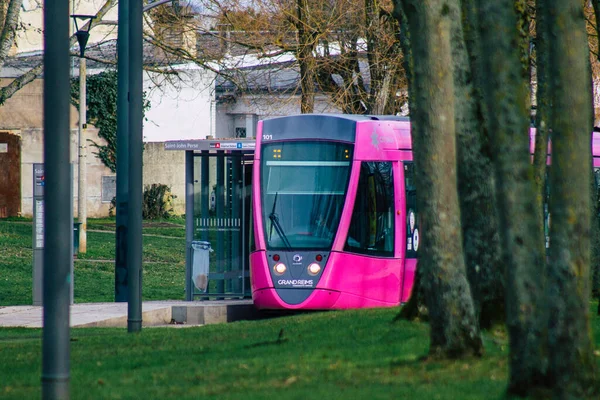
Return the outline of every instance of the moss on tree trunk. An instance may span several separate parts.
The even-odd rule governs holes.
[[[413,82],[411,98],[416,102],[411,108],[414,157],[417,170],[417,190],[422,219],[422,235],[424,252],[420,261],[421,279],[429,314],[431,343],[430,355],[436,357],[459,357],[482,354],[483,349],[466,273],[462,245],[462,236],[457,186],[454,84],[451,41],[452,10],[458,9],[458,3],[453,1],[428,1],[406,0],[404,6],[410,29],[411,49],[413,60]]]
[[[548,276],[550,314],[548,336],[549,360],[549,377],[556,392],[561,393],[561,398],[591,398],[596,390],[596,362],[593,350],[589,320],[591,233],[590,176],[591,160],[590,143],[592,127],[589,53],[582,4],[579,0],[548,0],[549,12],[548,26],[554,43],[550,47],[550,67],[552,101],[555,111],[551,116],[552,138],[552,164],[550,168],[550,201],[549,208],[551,216]]]
[[[498,192],[498,207],[500,218],[501,243],[506,271],[505,277],[507,325],[511,347],[510,364],[509,391],[518,394],[528,394],[533,387],[544,386],[545,368],[544,336],[545,328],[543,281],[545,267],[544,254],[544,240],[540,222],[541,212],[537,204],[529,157],[528,90],[523,75],[519,49],[519,36],[516,29],[517,23],[513,0],[502,0],[494,1],[478,0],[477,5],[482,48],[482,79]]]

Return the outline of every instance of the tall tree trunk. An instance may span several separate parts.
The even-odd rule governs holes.
[[[475,307],[481,327],[489,328],[493,323],[504,322],[504,288],[502,276],[503,272],[498,231],[498,219],[495,201],[495,190],[492,163],[483,141],[484,123],[480,109],[481,99],[480,93],[476,91],[473,82],[477,80],[467,51],[465,36],[470,35],[469,39],[471,43],[477,41],[476,32],[473,27],[478,25],[474,20],[468,21],[468,16],[475,17],[466,13],[461,19],[461,9],[452,9],[452,42],[454,70],[455,100],[455,115],[457,138],[458,174],[458,188],[466,267]],[[471,60],[477,59],[479,55],[474,53]],[[468,27],[463,34],[463,24]],[[467,6],[468,1],[463,1],[463,7]],[[472,47],[471,52],[479,51]]]
[[[530,27],[531,17],[528,5],[532,0],[514,0],[514,7],[517,18],[517,23],[518,41],[516,45],[519,49],[521,68],[523,79],[529,83],[531,80],[530,43]],[[526,100],[527,110],[529,113],[531,109],[531,96],[527,96]]]
[[[455,1],[441,0],[404,0],[404,7],[409,22],[412,54],[414,58],[414,97],[417,107],[412,113],[412,134],[415,164],[417,171],[417,190],[422,219],[424,254],[419,266],[422,271],[421,282],[424,287],[430,322],[430,355],[442,357],[459,357],[482,354],[483,348],[466,274],[462,247],[460,217],[456,180],[456,147],[454,113],[454,91],[451,40],[451,7],[459,7]]]
[[[592,207],[592,249],[592,261],[591,265],[592,271],[592,292],[595,297],[600,299],[600,192],[596,176],[596,172],[593,169],[593,180],[592,184],[593,188],[592,198],[593,202]],[[592,0],[595,19],[596,37],[596,43],[600,45],[600,0]],[[595,118],[595,107],[592,101],[593,112],[591,117]],[[597,314],[600,315],[600,300],[598,304]],[[600,60],[600,51],[597,51],[597,59]],[[593,130],[598,130],[595,126]]]
[[[544,352],[544,334],[545,330],[543,282],[545,268],[544,239],[538,220],[542,213],[537,207],[529,153],[528,92],[523,77],[518,48],[518,36],[515,28],[517,23],[513,0],[477,0],[482,48],[483,73],[482,77],[487,113],[488,129],[491,139],[498,192],[498,208],[500,219],[501,244],[506,271],[506,301],[507,325],[510,343],[510,367],[509,392],[522,395],[527,394],[535,387],[544,385],[546,359]]]
[[[369,102],[371,105],[375,103],[374,97],[381,92],[384,78],[384,72],[380,63],[380,55],[377,50],[377,41],[378,37],[381,32],[381,25],[379,15],[379,0],[365,0],[365,32],[367,48],[367,57],[370,68],[370,85]],[[373,106],[367,111],[373,113]]]
[[[596,22],[595,24],[598,43],[600,43],[600,26],[597,21],[600,21],[599,14],[600,16],[600,0],[593,0],[591,1],[593,6],[594,12],[596,18]],[[600,48],[597,52],[597,60],[600,61]]]
[[[410,42],[410,32],[407,17],[404,8],[403,0],[393,0],[394,6],[392,14],[397,21],[399,26],[399,31],[397,35],[402,53],[402,64],[406,77],[408,95],[409,99],[410,109],[413,110],[415,106],[415,100],[411,97],[413,92],[412,90],[413,78],[412,54]]]
[[[562,112],[552,112],[552,164],[550,170],[550,212],[553,220],[550,229],[550,243],[548,277],[550,314],[548,342],[549,350],[549,376],[556,390],[561,393],[561,398],[573,398],[592,397],[596,388],[596,361],[594,356],[589,319],[590,265],[590,187],[589,182],[591,161],[590,136],[592,129],[591,120],[591,96],[589,56],[582,4],[580,0],[549,0],[549,25],[554,42],[550,49],[551,89],[554,108]]]
[[[295,22],[298,32],[298,42],[297,59],[299,64],[300,70],[301,98],[301,113],[312,113],[314,109],[316,71],[316,64],[313,52],[316,44],[315,40],[315,36],[310,26],[308,19],[308,4],[307,0],[297,0],[297,19]]]
[[[403,56],[402,61],[402,65],[406,75],[409,110],[411,117],[417,114],[417,106],[413,88],[414,88],[413,69],[412,61],[413,59],[410,40],[410,32],[407,15],[404,9],[406,5],[402,0],[394,0],[393,16],[397,20],[399,27],[398,38]],[[419,305],[423,303],[422,299],[424,298],[423,290],[421,282],[422,272],[426,267],[424,266],[425,260],[421,258],[419,261],[419,268],[417,268],[412,292],[410,299],[402,308],[396,319],[414,320],[420,316],[420,309]]]
[[[539,207],[542,213],[542,221],[546,217],[546,213],[544,209],[547,205],[546,192],[546,183],[547,159],[549,132],[549,126],[551,111],[551,104],[549,100],[549,94],[548,86],[549,82],[548,69],[549,45],[549,39],[547,30],[548,26],[548,13],[546,0],[536,0],[536,37],[535,41],[536,55],[536,104],[535,125],[536,131],[533,167],[534,165],[534,180],[536,184],[536,195]]]

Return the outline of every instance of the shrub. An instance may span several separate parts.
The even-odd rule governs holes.
[[[168,218],[173,215],[173,201],[176,197],[171,193],[171,189],[169,186],[162,184],[153,184],[151,185],[146,185],[143,194],[143,202],[142,215],[143,219],[153,219]]]

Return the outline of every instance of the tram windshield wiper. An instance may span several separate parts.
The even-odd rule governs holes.
[[[277,202],[278,192],[276,192],[272,211],[269,215],[269,218],[272,224],[271,227],[271,231],[268,237],[271,237],[272,233],[272,228],[274,227],[277,233],[282,240],[288,251],[293,249],[289,241],[284,232],[279,220],[278,216],[275,212]]]

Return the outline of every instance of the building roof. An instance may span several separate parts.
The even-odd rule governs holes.
[[[272,53],[261,56],[256,50],[239,44],[246,32],[232,32],[204,31],[197,34],[196,47],[197,58],[202,60],[210,69],[221,72],[217,77],[215,84],[218,99],[224,99],[242,92],[259,93],[285,93],[294,92],[299,89],[300,77],[299,66],[294,55],[290,53],[285,53],[272,49]],[[88,71],[100,71],[109,68],[116,68],[117,54],[117,41],[113,39],[100,43],[90,43],[86,49],[87,65]],[[43,63],[43,51],[36,52],[23,53],[7,58],[0,74],[0,78],[14,78]],[[195,64],[180,57],[165,53],[146,40],[143,47],[143,61],[146,66],[161,69],[185,64],[189,66]],[[71,60],[73,75],[77,75],[79,62],[79,48],[76,44],[71,50],[72,55]],[[368,65],[366,60],[360,60],[359,64],[363,81],[368,88],[369,82]],[[341,76],[333,74],[333,79],[338,85],[342,84]],[[334,44],[329,44],[334,57],[339,53]],[[203,68],[199,63],[197,68]]]

